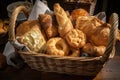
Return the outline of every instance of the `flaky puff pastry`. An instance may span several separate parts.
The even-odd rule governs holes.
[[[40,25],[38,21],[37,20],[34,20],[30,21],[26,21],[18,26],[16,32],[16,37],[18,37],[17,40],[22,44],[23,44],[28,47],[31,51],[38,52],[44,52],[46,48],[46,41],[44,36],[40,28]]]
[[[64,37],[66,34],[67,33],[74,28],[73,27],[73,26],[71,21],[68,17],[66,13],[63,8],[58,4],[60,3],[56,3],[55,5],[54,3],[54,12],[56,16],[57,22],[59,26],[58,27],[58,31],[60,35],[60,36],[64,38]]]
[[[90,54],[92,56],[103,56],[104,53],[106,48],[105,46],[96,46],[90,43],[87,43],[87,45],[86,43],[82,49],[84,52]]]
[[[66,34],[65,38],[69,45],[74,48],[77,49],[82,48],[86,43],[86,36],[82,31],[77,29],[74,29],[70,31]]]
[[[57,30],[58,26],[58,25],[55,18],[55,15],[51,14],[53,15],[47,14],[40,14],[38,20],[39,18],[40,23],[44,30],[48,39],[52,37],[54,37],[58,35],[58,28]]]

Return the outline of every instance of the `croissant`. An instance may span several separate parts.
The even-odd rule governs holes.
[[[73,26],[71,21],[68,17],[66,13],[63,8],[58,4],[60,3],[56,3],[55,5],[54,3],[54,12],[56,16],[57,21],[59,26],[58,27],[58,31],[60,35],[60,36],[64,38],[64,37],[66,34],[67,33],[74,28],[73,27]]]

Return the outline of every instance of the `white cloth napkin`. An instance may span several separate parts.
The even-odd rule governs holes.
[[[42,2],[38,0],[36,0],[35,5],[34,5],[29,17],[28,20],[34,20],[38,19],[38,15],[41,14],[43,14],[47,12],[45,11],[50,11],[50,10],[47,6],[47,5]]]

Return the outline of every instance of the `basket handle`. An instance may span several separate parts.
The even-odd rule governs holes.
[[[18,15],[22,10],[27,18],[28,18],[29,14],[28,9],[24,6],[18,6],[13,12],[10,19],[9,30],[9,41],[11,42],[15,40],[15,30],[16,20]]]
[[[118,24],[119,26],[118,19],[119,21],[118,17],[119,18],[117,13],[112,13],[112,15],[110,17],[109,22],[111,25],[109,38],[106,48],[106,49],[103,56],[102,55],[101,62],[104,63],[108,60],[110,55],[114,56],[115,52],[115,49],[116,37],[118,29]],[[112,53],[112,51],[113,51],[113,52]]]

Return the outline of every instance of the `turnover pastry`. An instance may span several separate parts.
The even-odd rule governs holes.
[[[57,3],[54,5],[54,12],[56,16],[57,22],[59,26],[58,27],[58,31],[60,35],[60,36],[64,38],[64,37],[66,34],[67,33],[74,28],[73,27],[73,26],[71,21],[68,17],[66,13],[62,7]]]
[[[18,26],[16,32],[16,36],[18,37],[18,41],[23,44],[27,46],[31,51],[40,52],[44,52],[46,47],[45,44],[46,46],[46,41],[44,36],[40,28],[40,25],[38,21],[37,20],[33,20],[31,21],[26,21]]]

